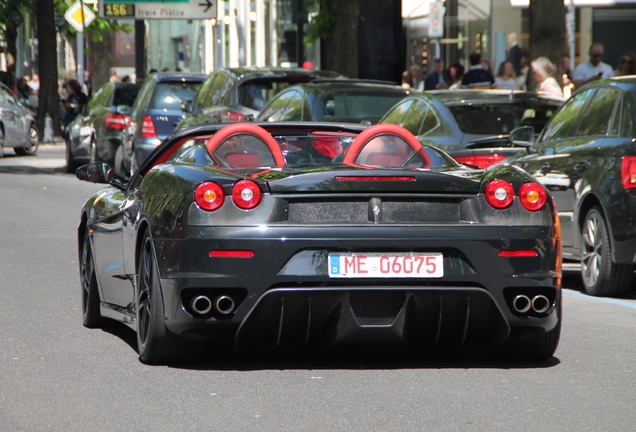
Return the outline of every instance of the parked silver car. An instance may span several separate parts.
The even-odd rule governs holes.
[[[12,147],[17,155],[34,155],[38,149],[39,139],[34,117],[30,110],[18,101],[16,97],[6,85],[0,83],[0,157],[4,156],[4,147]]]

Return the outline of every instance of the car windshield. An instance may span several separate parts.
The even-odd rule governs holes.
[[[518,103],[514,104],[502,104],[469,103],[465,104],[448,106],[460,129],[466,134],[481,135],[491,135],[508,134],[514,129],[521,126],[532,126],[536,132],[540,132],[544,126],[557,110],[557,106],[549,106],[531,105]]]
[[[156,87],[154,94],[149,105],[149,109],[181,110],[181,103],[185,101],[191,101],[201,85],[201,82],[159,82]]]
[[[319,95],[315,100],[313,106],[314,120],[319,121],[349,121],[360,122],[366,120],[376,124],[390,108],[405,97],[406,93],[400,89],[383,91],[379,91],[371,89],[364,89],[359,91],[340,91],[326,92]]]

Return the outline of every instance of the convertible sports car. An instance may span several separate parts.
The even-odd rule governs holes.
[[[320,123],[240,123],[229,125],[186,127],[165,140],[130,178],[117,177],[109,163],[88,164],[78,169],[77,178],[109,185],[89,197],[82,209],[78,232],[84,326],[99,327],[105,317],[119,320],[136,331],[141,362],[166,363],[177,360],[185,339],[207,340],[230,350],[352,346],[405,347],[425,352],[437,348],[458,347],[479,350],[499,358],[543,360],[551,357],[558,346],[561,324],[561,237],[551,193],[522,169],[501,164],[484,170],[461,165],[435,148],[423,146],[408,130],[392,124],[370,126]]]

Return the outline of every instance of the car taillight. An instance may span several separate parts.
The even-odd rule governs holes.
[[[531,211],[536,211],[541,210],[544,206],[546,202],[547,198],[547,194],[544,188],[540,185],[536,183],[529,182],[522,185],[519,191],[519,198],[522,205],[526,210]]]
[[[261,202],[261,192],[258,184],[251,180],[240,180],[232,187],[232,198],[237,207],[246,210],[255,208]]]
[[[505,159],[505,155],[501,154],[485,154],[481,155],[462,155],[454,156],[455,160],[460,163],[474,166],[483,169],[495,164],[499,163]]]
[[[124,130],[129,123],[130,117],[120,114],[114,113],[110,113],[105,116],[104,121],[106,127],[116,130]]]
[[[153,121],[151,117],[149,116],[145,116],[141,127],[140,136],[142,138],[158,138],[157,135],[155,126]]]
[[[485,190],[485,198],[489,205],[497,209],[504,209],[508,207],[512,204],[514,197],[514,190],[511,184],[505,180],[495,179],[488,183]]]
[[[225,198],[223,189],[219,184],[211,182],[203,182],[195,189],[195,201],[201,209],[208,211],[212,211],[216,210],[222,206]]]
[[[622,180],[623,185],[625,189],[629,189],[636,188],[636,156],[625,156],[622,160],[621,166]]]
[[[236,123],[245,121],[246,117],[242,114],[237,112],[231,111],[228,110],[221,113],[221,122],[224,123]]]

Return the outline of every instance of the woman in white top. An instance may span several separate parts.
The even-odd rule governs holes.
[[[514,90],[518,90],[519,88],[515,78],[515,74],[514,67],[512,63],[508,61],[505,61],[500,63],[494,85],[494,88],[501,89]]]
[[[535,91],[539,94],[561,98],[563,98],[563,92],[559,84],[554,77],[556,69],[553,63],[546,57],[542,56],[531,62],[532,71],[534,75],[535,80],[538,84]]]

